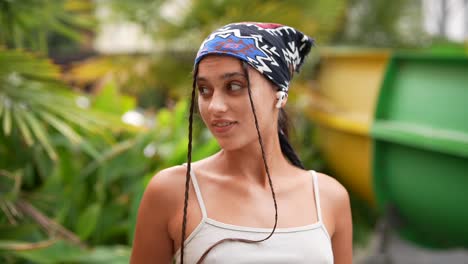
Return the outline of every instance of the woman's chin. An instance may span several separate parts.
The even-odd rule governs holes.
[[[232,138],[216,138],[217,142],[221,149],[222,149],[226,151],[233,151],[242,148],[242,144],[236,140]]]
[[[236,150],[240,148],[238,144],[232,142],[228,142],[225,140],[217,140],[219,147],[225,151],[231,151]]]
[[[221,149],[225,151],[236,151],[249,149],[258,147],[258,140],[254,138],[254,139],[247,142],[238,138],[228,138],[230,139],[224,138],[216,138],[217,142]]]

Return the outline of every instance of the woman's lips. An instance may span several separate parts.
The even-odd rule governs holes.
[[[220,134],[225,133],[232,129],[237,123],[238,122],[226,120],[216,120],[211,123],[211,125],[213,132],[218,133]]]

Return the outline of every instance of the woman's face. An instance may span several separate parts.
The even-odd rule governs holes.
[[[253,115],[248,95],[247,80],[240,60],[227,56],[212,55],[206,57],[199,63],[198,74],[196,77],[196,83],[198,91],[198,104],[200,113],[203,120],[222,148],[226,150],[233,150],[248,146],[250,144],[258,144],[258,138]],[[278,111],[275,107],[276,97],[276,93],[270,82],[257,71],[249,66],[248,68],[252,98],[255,108],[261,134],[265,143],[272,136],[277,136],[277,119]]]

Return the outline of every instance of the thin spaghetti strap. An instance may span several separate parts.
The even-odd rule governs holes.
[[[202,217],[203,219],[207,218],[207,214],[205,204],[204,204],[200,189],[198,184],[197,179],[193,170],[191,170],[190,173],[193,187],[196,194],[197,200],[202,213]],[[186,162],[182,165],[186,166]]]
[[[319,222],[322,222],[322,216],[320,203],[320,199],[319,190],[317,173],[313,170],[311,170],[311,172],[313,176],[314,194],[315,196],[316,207],[318,219]]]

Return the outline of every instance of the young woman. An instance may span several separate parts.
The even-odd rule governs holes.
[[[244,263],[330,263],[345,264],[352,263],[352,228],[349,198],[346,190],[334,179],[318,172],[305,170],[288,141],[284,107],[291,78],[299,69],[312,46],[312,40],[302,33],[290,27],[276,24],[254,23],[235,23],[222,27],[214,32],[203,42],[195,60],[194,77],[189,123],[189,143],[187,164],[166,169],[155,175],[147,187],[140,205],[131,260],[132,263]],[[191,163],[192,121],[196,98],[201,118],[221,146],[221,151],[200,161]]]

